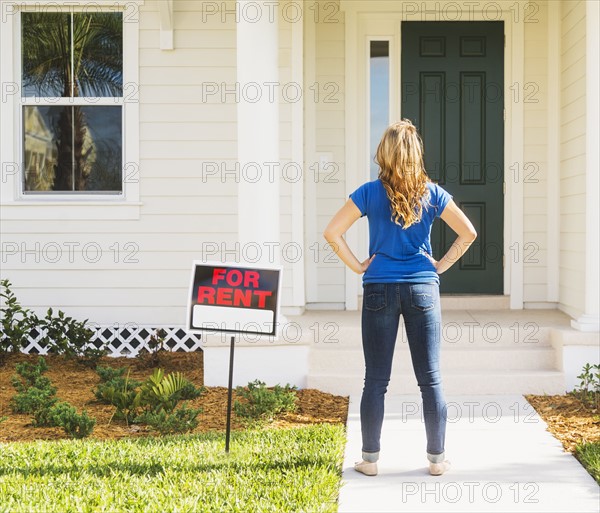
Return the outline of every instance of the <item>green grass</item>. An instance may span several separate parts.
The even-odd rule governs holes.
[[[577,458],[596,481],[600,484],[600,442],[594,442],[590,443],[587,443],[577,446],[575,454]]]
[[[268,429],[232,433],[229,456],[224,451],[224,433],[158,438],[143,438],[114,441],[82,440],[0,444],[0,511],[72,512],[102,511],[153,512],[336,512],[345,440],[345,426],[324,424],[292,429]]]

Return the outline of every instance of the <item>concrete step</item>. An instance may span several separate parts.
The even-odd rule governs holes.
[[[484,369],[488,371],[525,370],[554,370],[555,364],[555,350],[551,347],[517,347],[513,348],[495,347],[471,347],[467,348],[459,347],[444,347],[441,354],[441,370],[477,370]],[[364,370],[364,361],[362,349],[336,347],[322,348],[316,349],[311,348],[309,355],[309,373],[341,370],[361,377]],[[396,348],[393,361],[393,368],[399,370],[412,370],[412,363],[409,349],[407,344]]]
[[[524,324],[517,323],[507,326],[493,321],[482,324],[475,320],[464,320],[458,321],[444,321],[440,327],[440,334],[443,347],[496,347],[500,346],[508,348],[527,347],[551,347],[551,328],[530,323]],[[313,337],[313,347],[318,349],[335,346],[346,348],[362,348],[362,335],[361,328],[356,326],[331,323],[324,324],[321,328],[321,338]],[[396,346],[408,346],[408,339],[404,324],[400,322]]]
[[[565,392],[565,385],[563,373],[559,371],[546,370],[530,371],[453,371],[442,372],[443,387],[445,394],[513,394],[561,394]],[[360,395],[363,385],[363,377],[347,372],[332,372],[321,371],[308,374],[307,388],[314,388],[337,395]],[[420,393],[413,372],[394,372],[388,387],[388,394],[409,394]]]
[[[442,311],[455,310],[508,310],[510,307],[510,297],[507,295],[480,295],[458,294],[441,294],[440,296]],[[363,302],[363,296],[358,296],[358,306],[361,310]]]

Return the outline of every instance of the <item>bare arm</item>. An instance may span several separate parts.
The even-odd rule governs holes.
[[[326,228],[323,234],[325,238],[329,243],[333,250],[344,263],[357,274],[361,274],[365,272],[375,255],[361,263],[349,248],[343,236],[353,223],[361,217],[361,212],[352,200],[348,199],[346,203],[334,216]]]
[[[447,223],[450,227],[458,236],[453,243],[445,255],[438,261],[432,260],[436,268],[438,274],[441,274],[451,267],[455,262],[459,260],[468,249],[477,236],[476,231],[471,222],[452,199],[446,206],[440,217],[443,221]]]

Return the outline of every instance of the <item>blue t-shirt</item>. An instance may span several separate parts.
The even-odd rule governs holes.
[[[378,179],[366,183],[353,192],[350,197],[362,214],[367,216],[369,227],[369,255],[376,255],[363,276],[363,283],[418,282],[434,282],[439,284],[439,277],[434,266],[424,253],[432,254],[430,239],[431,227],[435,217],[439,217],[452,198],[450,194],[438,185],[430,182],[427,183],[428,195],[424,200],[421,220],[404,230],[401,225],[396,224],[392,219],[391,205],[382,182]]]

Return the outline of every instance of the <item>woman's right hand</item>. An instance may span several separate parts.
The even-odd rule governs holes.
[[[360,269],[357,273],[357,274],[361,274],[365,273],[376,255],[374,253],[372,256],[364,261],[360,264]]]

